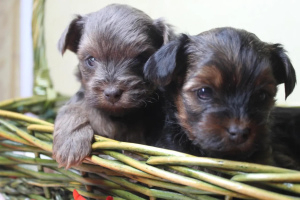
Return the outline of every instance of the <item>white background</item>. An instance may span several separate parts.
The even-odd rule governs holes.
[[[57,43],[63,31],[76,14],[84,14],[96,11],[111,3],[119,3],[128,4],[142,10],[154,19],[162,17],[168,22],[173,25],[178,33],[182,32],[193,35],[217,27],[229,26],[237,28],[241,28],[254,33],[262,40],[266,42],[283,44],[296,70],[298,78],[300,79],[300,13],[300,1],[294,0],[227,0],[225,1],[219,0],[122,0],[116,1],[102,0],[49,0],[46,4],[46,34],[47,56],[51,74],[54,84],[56,90],[64,94],[71,95],[75,93],[79,86],[74,74],[77,63],[77,57],[68,50],[62,58],[57,49]],[[285,102],[283,85],[280,85],[277,97],[277,104],[300,105],[300,86],[297,85],[292,95],[291,94]]]

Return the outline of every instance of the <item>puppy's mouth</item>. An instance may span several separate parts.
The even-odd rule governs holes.
[[[248,142],[242,142],[244,143],[234,144],[236,143],[229,144],[227,143],[223,146],[220,145],[210,150],[212,154],[213,155],[217,155],[215,156],[219,157],[236,160],[246,160],[254,154],[257,150],[256,146],[252,143]]]
[[[98,89],[93,88],[93,90],[87,92],[87,98],[89,105],[98,109],[110,115],[117,116],[121,116],[130,113],[134,112],[140,108],[147,106],[147,99],[151,94],[148,90],[144,89],[134,89],[128,90],[115,87],[108,87],[104,89],[100,88],[96,88]]]
[[[245,142],[240,144],[236,144],[224,142],[220,142],[212,146],[207,146],[203,149],[205,153],[209,156],[212,157],[228,159],[237,160],[246,160],[250,157],[258,150],[254,144]],[[196,145],[199,145],[203,148],[203,146],[199,144]]]
[[[225,128],[223,131],[217,130],[215,131],[211,130],[207,133],[202,132],[195,135],[197,135],[193,140],[193,144],[203,150],[207,155],[207,156],[219,158],[238,160],[246,160],[250,157],[256,152],[259,151],[260,146],[264,146],[261,143],[262,138],[258,138],[259,133],[257,133],[254,131],[246,130],[242,132],[236,133],[237,135],[228,132]]]
[[[122,103],[118,102],[114,103],[106,102],[105,103],[101,102],[97,107],[102,111],[105,112],[110,115],[117,116],[121,116],[126,114],[135,110],[135,107],[125,107],[129,105],[123,105]]]

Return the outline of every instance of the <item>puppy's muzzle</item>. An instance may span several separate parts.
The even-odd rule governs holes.
[[[116,87],[112,86],[110,86],[105,89],[103,93],[104,93],[105,99],[109,102],[113,104],[119,101],[122,95],[123,92],[124,91]]]
[[[228,136],[230,140],[237,144],[240,144],[246,142],[250,134],[250,128],[242,126],[243,125],[232,124],[227,130]]]

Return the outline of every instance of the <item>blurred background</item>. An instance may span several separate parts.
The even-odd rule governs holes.
[[[245,29],[256,34],[261,40],[271,43],[279,43],[283,44],[293,64],[297,74],[298,79],[300,80],[300,44],[299,40],[300,32],[300,1],[294,0],[246,0],[242,1],[238,0],[229,0],[225,1],[219,0],[142,0],[63,0],[46,0],[45,21],[45,33],[47,62],[50,69],[50,73],[55,90],[66,95],[73,95],[80,86],[74,75],[77,63],[77,56],[68,51],[62,56],[57,49],[57,43],[62,33],[76,14],[82,15],[96,11],[109,4],[114,3],[128,4],[143,11],[153,18],[163,18],[168,22],[174,26],[177,33],[187,33],[193,35],[217,27],[231,26],[237,28]],[[32,0],[0,0],[0,7],[0,101],[5,99],[17,97],[26,97],[32,95],[32,84],[33,64],[31,30]],[[300,105],[300,86],[296,85],[294,92],[285,101],[284,88],[281,84],[277,98],[277,105]]]

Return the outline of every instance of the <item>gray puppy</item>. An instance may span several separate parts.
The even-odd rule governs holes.
[[[78,71],[78,77],[81,83],[81,89],[73,96],[69,102],[60,109],[55,122],[53,149],[53,156],[61,166],[70,167],[81,163],[86,156],[90,154],[93,135],[97,134],[122,141],[151,144],[151,140],[155,140],[155,134],[158,134],[163,122],[163,117],[161,113],[161,107],[155,87],[145,80],[143,74],[143,66],[149,57],[164,44],[174,37],[169,25],[165,24],[162,20],[153,20],[141,11],[126,5],[112,4],[96,12],[81,16],[77,16],[62,35],[58,45],[62,54],[68,49],[77,54],[79,60]]]

